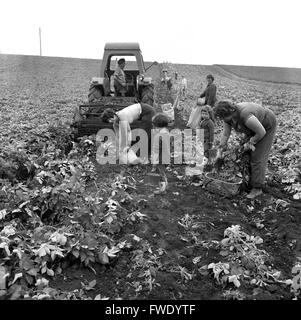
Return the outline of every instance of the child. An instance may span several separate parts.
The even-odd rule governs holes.
[[[200,121],[199,128],[204,130],[204,135],[203,133],[204,141],[204,155],[208,160],[208,164],[211,164],[212,162],[211,150],[212,150],[214,138],[214,119],[213,112],[212,108],[208,105],[204,105],[201,109],[201,117]]]
[[[169,120],[168,116],[162,113],[157,113],[152,119],[154,129],[156,129],[155,134],[153,137],[152,160],[153,167],[152,172],[157,171],[161,175],[161,180],[159,183],[159,187],[155,192],[155,194],[165,193],[168,183],[165,170],[165,167],[170,160],[170,139],[169,132],[168,128]],[[160,140],[162,141],[160,144]]]

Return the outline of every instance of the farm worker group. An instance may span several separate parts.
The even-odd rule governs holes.
[[[204,91],[200,94],[200,98],[205,98],[204,105],[201,106],[199,114],[195,113],[196,120],[193,129],[199,128],[204,129],[204,154],[208,159],[209,163],[217,161],[223,154],[227,147],[227,143],[231,133],[232,128],[238,132],[244,133],[249,141],[243,145],[245,150],[251,150],[251,170],[250,185],[251,189],[246,198],[252,199],[262,194],[262,188],[264,183],[269,154],[271,149],[277,126],[277,122],[275,114],[269,109],[258,104],[250,102],[232,103],[228,101],[217,101],[216,95],[217,91],[213,75],[210,74],[206,76],[207,85]],[[115,113],[112,109],[106,109],[101,117],[104,122],[113,122],[114,131],[121,133],[119,137],[131,137],[130,133],[131,131],[130,125],[136,120],[140,120],[148,122],[154,127],[160,129],[161,133],[167,134],[168,130],[168,119],[164,114],[156,115],[155,109],[150,105],[143,103],[136,103],[125,108]],[[121,58],[118,62],[118,67],[114,73],[115,85],[115,90],[118,95],[124,95],[125,85],[125,79],[124,72],[125,60]],[[215,118],[223,119],[223,132],[221,136],[217,154],[213,160],[211,157],[211,151],[213,147]],[[170,79],[167,74],[167,70],[163,70],[164,76],[161,81],[167,84],[170,90]],[[164,192],[167,185],[166,175],[160,166],[160,172],[164,181]],[[185,77],[183,77],[181,90],[186,94],[187,84]],[[129,145],[130,138],[128,141],[123,141],[121,145],[125,146]],[[160,149],[155,151],[160,154]]]
[[[175,90],[180,92],[181,96],[185,99],[187,96],[187,80],[184,74],[182,74],[182,78],[180,81],[178,78],[178,72],[175,72],[174,78],[175,84]],[[169,91],[170,90],[173,86],[172,78],[168,76],[168,72],[166,68],[162,70],[163,76],[161,79],[161,83],[166,85]]]
[[[206,88],[199,97],[205,99],[204,105],[207,106],[207,112],[211,115],[211,110],[209,106],[213,107],[214,118],[220,118],[223,122],[223,132],[221,136],[218,149],[217,154],[213,162],[217,161],[223,154],[227,147],[227,143],[231,133],[232,128],[236,131],[245,134],[248,142],[244,144],[244,150],[251,150],[251,156],[250,162],[251,166],[251,170],[250,185],[251,189],[246,198],[252,199],[262,194],[262,188],[264,184],[266,170],[267,168],[269,154],[271,149],[277,126],[277,122],[275,114],[269,109],[258,104],[250,102],[244,102],[235,104],[228,101],[217,101],[216,96],[217,89],[214,83],[214,78],[210,73],[206,78],[208,83]],[[204,128],[204,125],[199,127],[203,127],[205,136],[210,137],[207,146],[207,152],[211,149],[213,140],[212,125],[215,119],[212,119],[213,122],[208,126]],[[197,122],[204,123],[204,118],[208,118],[203,114]],[[204,112],[204,107],[200,107],[200,113]],[[196,112],[195,117],[200,116]]]

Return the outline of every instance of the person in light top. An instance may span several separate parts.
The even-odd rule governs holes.
[[[114,87],[116,96],[125,96],[126,90],[127,92],[126,79],[125,74],[123,70],[125,67],[125,60],[126,59],[122,58],[118,60],[118,65],[113,75],[114,83]]]
[[[123,149],[129,146],[131,142],[131,129],[130,125],[137,120],[145,121],[149,122],[149,126],[151,127],[152,119],[156,112],[154,108],[148,104],[142,103],[136,103],[124,108],[118,112],[114,112],[114,110],[110,108],[105,109],[101,117],[103,122],[109,123],[109,122],[113,123],[113,127],[115,132],[119,137],[119,131],[122,141],[120,141],[120,145]]]
[[[187,80],[184,75],[182,75],[181,86],[181,94],[185,99],[187,95]]]

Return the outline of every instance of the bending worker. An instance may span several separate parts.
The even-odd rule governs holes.
[[[130,126],[134,121],[139,120],[148,122],[149,126],[149,130],[148,134],[150,135],[150,130],[152,126],[152,117],[156,114],[155,109],[151,106],[147,104],[143,103],[138,103],[128,106],[117,112],[110,108],[105,109],[102,115],[102,122],[109,122],[113,123],[113,126],[116,136],[121,138],[120,145],[122,150],[126,147],[130,145],[131,141],[131,128]]]
[[[268,162],[268,158],[276,131],[277,123],[275,114],[269,109],[258,104],[249,102],[245,102],[234,104],[227,101],[218,101],[214,109],[215,115],[216,116],[223,120],[223,132],[220,140],[220,144],[217,155],[217,158],[221,157],[223,151],[226,149],[228,140],[230,136],[232,128],[238,132],[245,133],[249,140],[244,146],[244,150],[251,150],[251,177],[250,182],[251,190],[247,197],[247,198],[252,199],[261,194],[265,178],[265,174]]]

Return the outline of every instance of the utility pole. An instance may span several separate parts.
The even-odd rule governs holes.
[[[41,34],[41,29],[39,26],[39,36],[40,50],[40,56],[42,56],[42,49]]]

